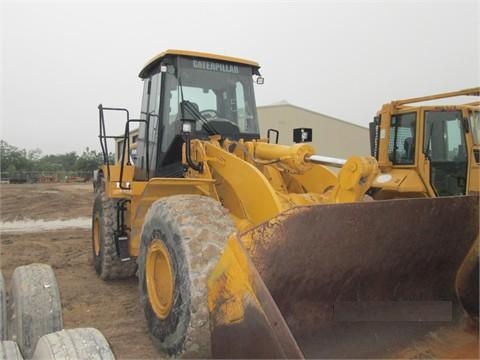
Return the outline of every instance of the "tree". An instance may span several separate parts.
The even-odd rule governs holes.
[[[78,171],[87,172],[91,172],[94,170],[98,169],[99,165],[103,164],[103,157],[101,153],[94,150],[91,150],[87,147],[80,157],[79,156],[75,164],[75,169]]]
[[[27,153],[25,149],[20,149],[14,146],[10,145],[4,140],[0,140],[0,169],[2,173],[7,172],[20,171],[24,171],[32,169],[32,163],[27,157]]]
[[[37,148],[27,152],[25,149],[20,149],[7,143],[6,141],[0,139],[1,157],[0,161],[2,174],[6,172],[11,173],[19,171],[73,172],[71,171],[91,172],[99,167],[103,162],[103,157],[101,152],[91,150],[87,147],[80,157],[76,152],[69,152],[64,154],[46,155],[42,156],[42,150]],[[110,163],[113,164],[114,154],[109,154]]]

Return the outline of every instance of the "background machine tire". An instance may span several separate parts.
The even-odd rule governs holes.
[[[40,338],[37,344],[32,360],[49,360],[80,359],[103,360],[111,360],[116,359],[113,354],[107,341],[101,332],[93,328],[77,328],[75,329],[63,330],[45,335]]]
[[[116,229],[117,216],[117,212],[116,208],[118,200],[106,198],[103,192],[99,191],[95,196],[92,219],[92,239],[93,261],[95,269],[100,278],[107,280],[120,279],[132,277],[136,272],[137,267],[135,259],[132,258],[126,261],[121,261],[118,255],[115,242],[115,237],[114,233]]]
[[[152,205],[145,218],[139,259],[139,284],[141,299],[146,317],[150,334],[157,346],[172,356],[182,356],[190,358],[207,358],[211,356],[209,316],[207,297],[207,278],[219,259],[229,235],[234,232],[235,228],[231,219],[220,203],[208,197],[195,195],[177,195],[158,200]],[[162,276],[158,274],[168,274],[171,276]]]
[[[13,341],[0,341],[0,360],[23,360],[23,358],[18,347],[17,343]]]
[[[30,358],[33,353],[37,340],[43,335],[63,329],[63,321],[60,294],[54,272],[50,266],[45,264],[31,264],[24,266],[19,266],[14,270],[11,281],[11,299],[8,310],[8,331],[9,339],[16,341],[22,353],[25,358]]]
[[[3,275],[0,270],[0,341],[6,339],[7,337],[7,324],[6,293],[7,295],[5,283],[3,276]]]

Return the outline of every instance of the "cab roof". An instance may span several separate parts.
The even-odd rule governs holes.
[[[143,68],[139,74],[139,77],[143,79],[147,76],[150,70],[156,65],[161,62],[163,58],[169,55],[190,57],[217,60],[234,63],[248,65],[258,69],[261,66],[256,62],[251,60],[208,53],[192,51],[172,49],[167,50],[162,52],[151,59]]]

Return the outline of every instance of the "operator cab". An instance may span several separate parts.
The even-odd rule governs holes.
[[[418,157],[416,153],[420,152],[429,161],[430,169],[430,184],[438,196],[448,196],[465,195],[466,191],[468,164],[468,158],[466,149],[467,143],[464,127],[464,120],[468,114],[462,112],[462,108],[439,108],[432,106],[426,106],[413,109],[403,110],[391,116],[390,133],[388,148],[388,158],[393,166],[406,167],[414,167]],[[421,130],[424,136],[417,142],[417,134]],[[424,129],[418,129],[417,119],[421,119],[420,124]],[[416,150],[416,142],[421,146]]]
[[[224,139],[237,140],[241,139],[250,140],[260,138],[253,85],[253,75],[259,76],[259,65],[252,61],[210,54],[176,50],[167,50],[149,62],[139,75],[144,80],[144,87],[140,118],[147,122],[141,123],[137,143],[137,160],[135,164],[135,180],[147,180],[152,177],[183,177],[185,170],[181,162],[184,139],[182,135],[182,123],[188,121],[192,123],[191,138],[206,139],[213,135],[219,135]]]

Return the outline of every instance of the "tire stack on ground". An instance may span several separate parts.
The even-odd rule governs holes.
[[[9,299],[7,307],[7,293],[4,278],[0,271],[0,334],[1,338],[0,353],[0,360],[37,359],[53,360],[66,359],[115,359],[106,338],[97,330],[92,328],[63,329],[63,320],[60,296],[56,279],[53,270],[49,265],[41,264],[29,264],[31,265],[17,267],[14,271],[10,284]]]
[[[0,341],[0,359],[3,360],[11,359],[13,360],[18,359],[22,359],[19,349],[15,341],[7,341],[7,319],[6,296],[6,291],[5,282],[2,274],[0,271]]]

